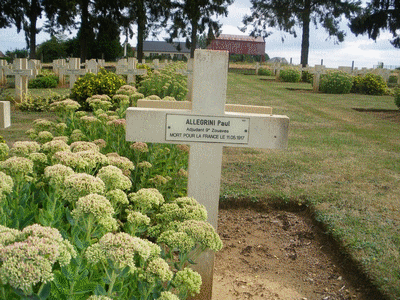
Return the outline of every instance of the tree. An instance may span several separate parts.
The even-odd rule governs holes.
[[[41,18],[43,8],[38,0],[29,0],[27,1],[20,1],[25,4],[23,5],[24,13],[26,17],[23,22],[23,27],[27,44],[30,51],[29,57],[32,59],[36,59],[36,35],[41,31],[37,27],[37,22],[38,18]]]
[[[391,44],[396,48],[400,48],[400,34],[398,30],[400,29],[400,0],[374,0],[369,2],[359,15],[352,19],[350,26],[351,31],[357,35],[367,33],[370,39],[376,40],[379,35],[381,30],[388,30],[393,36],[393,40],[391,40]]]
[[[123,27],[128,31],[130,30],[132,37],[133,33],[130,29],[130,25],[136,24],[138,33],[137,38],[137,59],[141,64],[143,57],[143,43],[146,37],[150,33],[150,29],[152,29],[154,35],[156,35],[158,28],[165,28],[169,16],[169,12],[171,8],[171,0],[160,0],[156,1],[150,0],[129,0],[125,7],[127,8],[124,19],[125,19]]]
[[[208,45],[209,46],[213,39],[215,39],[214,33],[210,30],[209,30],[208,34],[204,33],[200,35],[197,35],[196,40],[196,46],[201,49],[206,49]]]
[[[0,28],[7,27],[12,25],[16,26],[18,33],[22,29],[24,30],[26,39],[27,45],[30,51],[30,58],[35,60],[36,56],[36,35],[39,31],[36,26],[37,19],[41,17],[42,12],[42,8],[41,4],[39,0],[22,0],[18,1],[12,0],[2,0],[0,3]]]
[[[115,0],[111,1],[103,0],[66,0],[62,1],[54,0],[42,0],[44,4],[46,13],[49,19],[49,21],[46,27],[49,32],[53,32],[52,24],[57,24],[62,30],[79,28],[77,38],[78,36],[80,51],[80,57],[82,62],[91,57],[90,46],[94,45],[94,42],[96,38],[96,33],[100,35],[108,30],[99,30],[99,25],[104,24],[106,19],[113,23],[111,27],[115,28],[114,24],[121,22],[121,11],[125,0]],[[117,37],[119,37],[119,29],[118,32],[113,31],[113,40]],[[76,16],[80,16],[80,20],[76,21]]]
[[[266,30],[270,27],[276,27],[283,31],[287,32],[297,38],[296,27],[302,27],[301,64],[305,67],[308,63],[310,28],[311,21],[316,27],[319,23],[326,30],[329,36],[335,38],[335,43],[342,42],[345,36],[345,32],[339,29],[339,24],[342,15],[349,19],[359,12],[360,8],[360,1],[356,0],[261,0],[251,0],[252,6],[250,16],[245,16],[243,20],[244,26],[241,31],[246,31],[249,24],[253,27],[250,35],[267,37],[272,33]]]
[[[17,28],[19,31],[21,28],[23,17],[23,12],[21,7],[18,2],[19,1],[11,0],[4,0],[0,1],[0,28],[10,27],[13,23]]]
[[[121,56],[123,49],[120,43],[120,27],[116,20],[105,16],[98,19],[97,28],[95,32],[96,39],[95,39],[91,53],[94,57],[103,58],[107,61],[115,60],[116,58]]]
[[[218,21],[213,20],[213,17],[217,17],[222,15],[227,16],[228,12],[228,6],[233,3],[233,0],[176,0],[172,5],[171,17],[173,23],[168,30],[171,34],[167,41],[171,42],[176,38],[181,37],[186,38],[186,45],[191,51],[191,58],[193,58],[196,47],[197,34],[203,34],[208,27],[208,37],[218,34],[221,26]]]
[[[59,35],[53,35],[50,39],[44,42],[37,47],[37,55],[38,57],[42,57],[44,63],[48,63],[51,62],[56,59],[63,58],[67,57],[67,47],[66,40],[65,36]]]

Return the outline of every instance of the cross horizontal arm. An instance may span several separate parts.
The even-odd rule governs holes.
[[[8,75],[13,75],[28,76],[32,76],[33,72],[31,69],[5,69],[5,74]]]
[[[173,110],[146,108],[128,108],[126,115],[126,124],[128,129],[132,129],[126,131],[126,139],[129,141],[141,141],[159,143],[189,144],[200,142],[192,139],[194,131],[190,131],[189,129],[197,126],[190,126],[186,132],[182,132],[183,137],[186,133],[186,138],[175,140],[166,140],[167,119],[167,115],[182,115],[187,117],[187,122],[192,123],[195,119],[202,123],[203,127],[212,130],[216,126],[206,126],[208,122],[203,122],[208,116],[199,116],[194,114],[189,110]],[[247,141],[240,144],[226,140],[221,141],[216,138],[211,138],[208,143],[223,143],[224,146],[245,147],[260,148],[279,149],[287,147],[288,139],[289,118],[287,116],[254,114],[244,114],[228,112],[224,114],[210,117],[214,119],[220,117],[226,122],[226,118],[239,119],[248,119],[248,126],[247,133],[242,135],[248,137]],[[222,130],[227,130],[228,132],[224,131],[219,131],[225,135],[229,134],[229,126],[224,127],[218,127]]]
[[[157,108],[162,109],[181,109],[192,110],[192,101],[174,101],[152,100],[146,100],[142,99],[137,101],[137,107]],[[225,104],[225,112],[251,113],[262,114],[272,114],[272,107],[264,106],[252,106],[233,104]]]

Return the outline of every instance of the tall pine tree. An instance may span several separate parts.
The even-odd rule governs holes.
[[[353,33],[357,35],[367,33],[370,39],[376,40],[379,35],[381,30],[388,30],[392,34],[393,38],[391,42],[394,47],[400,48],[400,0],[374,0],[369,2],[359,15],[352,19],[350,27]]]
[[[354,0],[251,0],[251,15],[244,17],[243,22],[245,25],[242,29],[244,32],[250,24],[252,28],[251,35],[267,37],[272,33],[268,29],[272,27],[276,27],[282,31],[287,32],[297,38],[296,27],[300,27],[302,31],[301,60],[301,64],[305,67],[308,63],[310,31],[310,24],[313,23],[317,26],[319,24],[325,29],[330,37],[334,37],[336,43],[344,41],[345,32],[340,30],[339,23],[343,15],[349,19],[359,12],[360,8],[360,1]]]
[[[125,18],[124,25],[123,25],[127,32],[130,32],[132,37],[133,33],[131,29],[131,25],[137,25],[137,59],[141,64],[143,57],[143,42],[149,34],[151,30],[154,36],[159,28],[165,28],[167,20],[168,20],[171,7],[171,0],[159,0],[155,1],[151,0],[126,0],[126,9],[124,12]]]
[[[206,30],[208,28],[209,35],[218,35],[221,25],[218,21],[214,20],[215,17],[222,16],[227,16],[228,12],[228,6],[233,3],[233,0],[177,0],[172,3],[171,18],[173,24],[167,29],[170,33],[169,42],[171,42],[176,38],[182,37],[186,39],[186,44],[188,48],[190,48],[191,57],[194,58],[194,51],[196,48],[196,42],[198,34],[203,34]]]

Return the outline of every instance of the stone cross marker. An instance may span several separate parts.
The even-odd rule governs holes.
[[[313,90],[314,92],[318,92],[319,90],[320,79],[321,75],[326,73],[326,71],[325,66],[321,65],[315,65],[314,70],[311,70],[310,73],[314,74],[313,79]]]
[[[126,132],[126,140],[131,141],[139,141],[163,143],[190,144],[188,187],[188,196],[193,197],[206,207],[208,214],[208,220],[216,230],[217,228],[218,210],[223,146],[265,148],[271,148],[275,149],[287,147],[289,118],[285,116],[279,116],[266,114],[257,107],[247,106],[240,106],[227,110],[225,105],[227,84],[228,58],[228,52],[227,51],[195,50],[193,71],[192,102],[186,104],[186,109],[171,109],[175,102],[165,104],[171,108],[150,108],[146,107],[128,108],[126,116],[127,127]],[[214,262],[213,252],[209,251],[201,256],[195,270],[201,274],[203,282],[201,292],[196,299],[211,299]],[[247,108],[247,113],[241,113],[241,108]]]
[[[14,62],[14,69],[12,69],[6,70],[6,74],[15,76],[15,90],[16,96],[15,100],[18,102],[22,102],[25,98],[28,90],[28,80],[29,76],[32,76],[32,70],[28,70],[28,60],[26,59],[15,59]]]
[[[340,71],[342,71],[348,74],[352,74],[353,73],[353,69],[352,67],[344,66],[339,66],[338,69]]]
[[[256,62],[255,71],[255,75],[258,75],[258,72],[260,68],[260,63],[258,62]]]
[[[80,68],[80,58],[70,58],[69,63],[69,68],[65,70],[65,74],[69,75],[69,80],[70,88],[72,89],[76,81],[79,77],[79,76],[84,75],[86,74],[86,70]]]
[[[147,70],[145,69],[136,69],[137,61],[135,58],[129,58],[126,60],[125,58],[119,65],[119,67],[117,64],[117,70],[116,74],[125,75],[127,75],[127,83],[134,83],[136,80],[136,76],[140,75],[142,76],[147,74]]]
[[[6,75],[7,70],[8,72],[9,67],[6,60],[0,59],[0,85],[5,85],[7,82]]]
[[[67,67],[66,60],[64,59],[60,59],[57,71],[58,72],[59,80],[61,85],[64,86],[66,82],[66,72],[68,65]]]
[[[99,66],[95,58],[90,60],[86,61],[85,66],[86,72],[89,72],[94,74],[98,74],[99,68]]]
[[[190,58],[187,63],[187,69],[180,69],[175,71],[178,73],[180,73],[187,76],[187,86],[188,88],[187,99],[191,100],[192,98],[192,94],[193,76],[193,59]]]
[[[3,129],[8,127],[11,126],[10,104],[10,102],[8,101],[0,101],[0,129]]]
[[[35,60],[31,59],[28,62],[28,69],[31,69],[32,71],[32,78],[36,78],[37,75],[41,73],[40,72],[41,68],[42,68],[41,63],[39,60]]]
[[[280,62],[276,63],[275,62],[272,66],[272,71],[275,76],[277,81],[279,81],[280,73],[281,70],[283,69]]]

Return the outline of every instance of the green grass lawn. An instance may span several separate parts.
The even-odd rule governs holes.
[[[248,198],[254,201],[262,201],[275,206],[307,206],[314,214],[316,219],[326,227],[326,231],[336,239],[343,248],[359,265],[369,277],[389,299],[400,299],[400,129],[400,113],[392,113],[392,119],[383,118],[385,112],[378,114],[358,111],[353,108],[396,110],[393,97],[385,96],[371,96],[350,94],[344,95],[330,95],[312,92],[311,84],[299,83],[283,83],[274,81],[272,77],[262,77],[229,73],[228,82],[227,102],[251,105],[272,106],[274,114],[283,114],[290,117],[289,144],[287,151],[237,148],[225,148],[223,161],[221,195],[221,202],[228,198]],[[37,118],[52,117],[52,113],[27,113],[12,111],[12,128],[0,130],[0,134],[8,141],[26,139],[24,132],[29,129],[32,121]],[[42,90],[31,90],[32,94],[41,95],[49,92]],[[68,89],[62,90],[53,90],[68,95]]]
[[[276,205],[307,205],[314,213],[316,219],[325,225],[328,233],[332,235],[373,281],[390,299],[400,299],[400,135],[400,113],[394,113],[394,119],[389,120],[375,114],[357,111],[352,108],[396,110],[393,96],[371,96],[351,94],[343,95],[330,95],[312,92],[311,84],[277,82],[265,77],[247,76],[229,73],[227,103],[273,106],[273,114],[282,114],[290,117],[289,141],[288,149],[284,151],[235,148],[225,148],[222,174],[221,199],[243,197]]]

